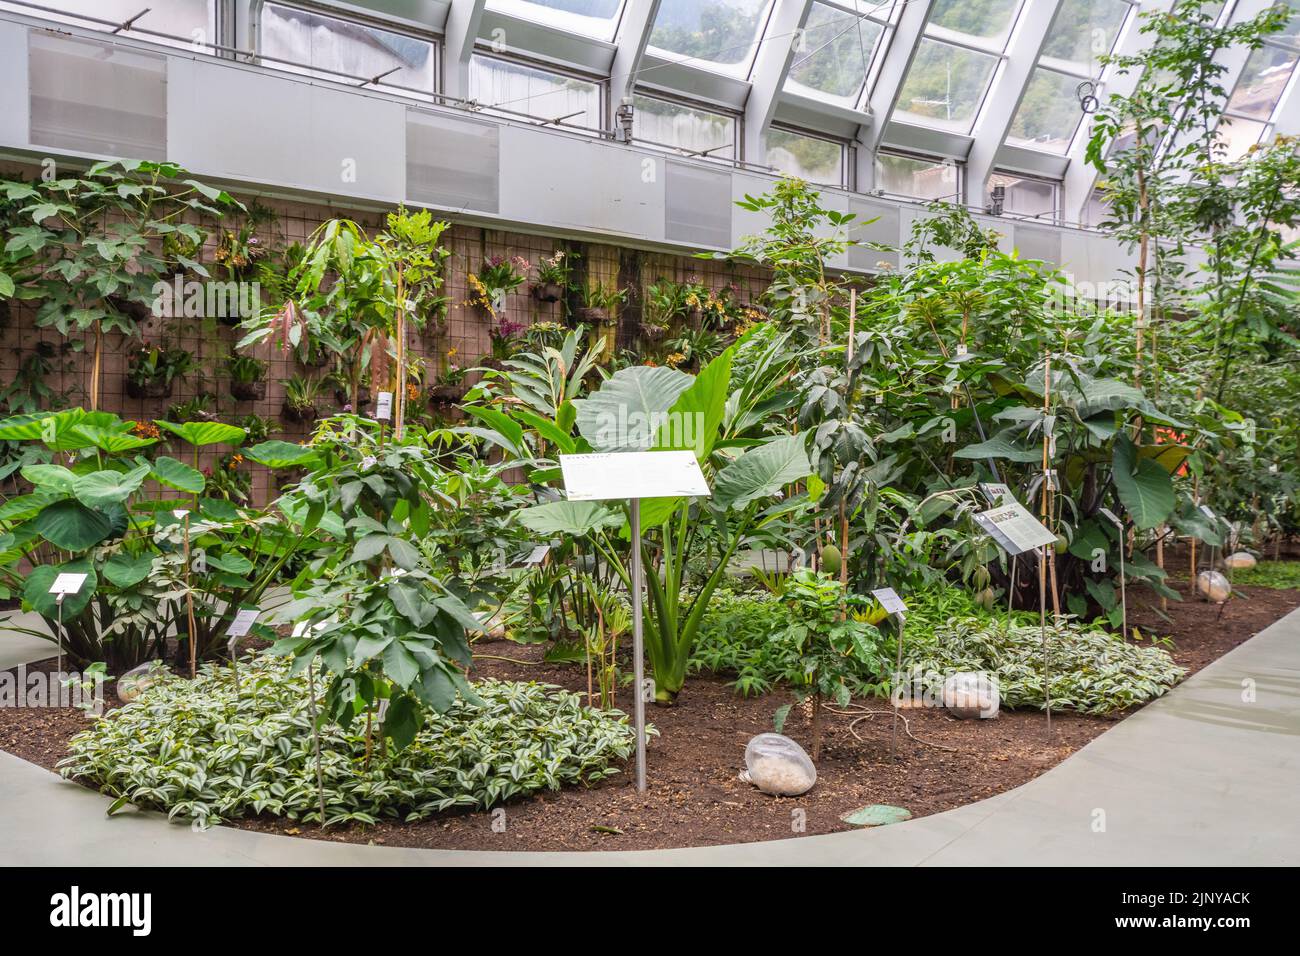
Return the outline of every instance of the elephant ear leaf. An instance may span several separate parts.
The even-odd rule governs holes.
[[[566,501],[544,503],[520,510],[518,516],[520,523],[534,533],[545,536],[561,535],[574,536],[583,536],[594,530],[620,526],[623,521],[622,515],[604,504],[590,501]]]
[[[1139,457],[1137,449],[1127,435],[1120,435],[1114,447],[1113,469],[1115,485],[1122,503],[1139,529],[1155,528],[1170,517],[1176,505],[1175,491],[1169,473],[1152,459]]]
[[[151,473],[151,465],[145,463],[126,473],[109,470],[96,471],[76,477],[72,491],[75,497],[83,504],[91,508],[100,508],[116,504],[124,504]]]
[[[48,591],[60,573],[83,573],[88,576],[79,591],[65,596],[61,614],[64,619],[70,619],[81,613],[89,603],[95,593],[98,584],[92,563],[84,558],[61,566],[43,565],[34,568],[24,581],[23,596],[24,603],[46,618],[55,618],[60,615],[55,596]]]
[[[152,478],[160,483],[176,490],[191,494],[201,494],[206,486],[206,480],[200,471],[173,458],[162,455],[153,462]]]
[[[157,419],[154,423],[160,428],[178,436],[191,445],[198,447],[219,444],[240,445],[246,437],[245,429],[236,426],[219,422],[188,422],[179,424]]]
[[[647,450],[652,447],[659,427],[679,396],[689,388],[694,380],[691,375],[663,366],[632,366],[618,371],[587,399],[575,400],[578,430],[596,452],[610,452],[628,450]]]
[[[786,484],[808,477],[812,470],[804,444],[803,436],[794,435],[778,438],[749,450],[717,473],[714,483],[713,503],[723,508],[740,508],[754,500],[774,494]]]
[[[110,516],[99,510],[90,508],[78,501],[71,499],[65,499],[46,506],[34,519],[33,526],[38,533],[57,548],[75,552],[84,551],[111,536],[115,529],[114,522]]]

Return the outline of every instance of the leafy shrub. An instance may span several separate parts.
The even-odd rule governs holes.
[[[1132,645],[1102,630],[1085,628],[1070,621],[1048,627],[1047,638],[1053,708],[1103,715],[1160,697],[1186,674],[1163,649]],[[1007,623],[1003,620],[955,619],[936,629],[932,637],[911,643],[911,618],[904,648],[904,681],[917,690],[936,695],[947,677],[958,671],[983,671],[996,675],[1005,707],[1045,707],[1041,632],[1037,624]]]
[[[736,676],[731,686],[744,697],[769,693],[777,683],[800,684],[807,671],[806,655],[790,634],[800,617],[777,597],[765,591],[740,593],[724,590],[715,593],[702,619],[690,665],[692,672],[705,671]],[[850,657],[846,659],[843,676],[845,685],[853,696],[873,696],[881,691],[880,678],[874,667]]]
[[[61,762],[63,776],[79,778],[118,798],[110,812],[128,803],[166,811],[170,817],[210,823],[250,814],[267,813],[303,821],[319,821],[319,801],[307,679],[290,675],[286,661],[265,655],[239,668],[237,687],[230,669],[207,666],[194,682],[168,676],[146,690],[136,701],[111,712],[71,741],[71,755]],[[615,773],[634,748],[634,734],[622,713],[594,711],[581,706],[579,696],[546,684],[487,680],[474,686],[483,703],[479,708],[459,699],[444,713],[429,713],[413,743],[400,751],[374,754],[369,771],[363,769],[366,746],[362,728],[347,733],[331,722],[320,729],[327,824],[350,821],[373,823],[382,817],[418,820],[452,807],[483,808],[545,788],[598,781]]]

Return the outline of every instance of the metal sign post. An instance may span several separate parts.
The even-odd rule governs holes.
[[[1107,508],[1101,507],[1098,512],[1105,518],[1115,524],[1118,530],[1119,555],[1120,563],[1120,577],[1123,636],[1126,641],[1128,637],[1126,593],[1125,558],[1125,543],[1124,526],[1122,520]]]
[[[63,622],[62,611],[64,600],[67,595],[79,593],[88,575],[84,573],[61,572],[57,574],[49,589],[49,593],[56,595],[56,604],[58,652],[56,667],[56,682],[62,682],[64,648],[65,642],[65,630]]]
[[[1039,560],[1040,628],[1043,656],[1044,684],[1048,734],[1051,732],[1050,663],[1048,651],[1046,625],[1047,549],[1055,545],[1056,536],[1020,503],[1013,500],[1006,504],[975,515],[974,520],[1010,556],[1037,550]]]
[[[1008,484],[1002,483],[980,482],[979,488],[991,507],[997,507],[1003,503],[1015,500]],[[1011,624],[1018,567],[1018,556],[1010,553],[1009,579],[1007,593],[1007,627],[1010,628]]]
[[[895,679],[899,684],[891,695],[893,704],[893,713],[891,729],[891,761],[896,757],[896,735],[899,712],[899,691],[901,691],[901,667],[903,647],[903,639],[907,608],[905,603],[893,588],[880,588],[872,591],[872,595],[886,612],[895,616],[898,628],[896,655]]]
[[[646,759],[643,606],[643,574],[640,502],[641,498],[689,497],[708,496],[712,494],[693,451],[631,451],[615,453],[559,455],[568,501],[624,500],[628,502],[632,549],[630,567],[633,628],[634,718],[636,737],[637,792],[646,791]]]

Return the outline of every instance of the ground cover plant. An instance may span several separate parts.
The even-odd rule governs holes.
[[[286,660],[262,655],[237,669],[207,665],[196,681],[163,675],[134,702],[110,712],[74,739],[61,771],[116,798],[110,813],[128,804],[164,811],[173,819],[208,824],[263,813],[306,822],[321,822],[320,782],[326,825],[394,818],[412,821],[452,808],[486,809],[513,798],[564,785],[593,783],[614,774],[633,749],[632,731],[622,713],[586,709],[577,695],[539,683],[485,681],[475,685],[477,703],[461,700],[442,713],[428,714],[408,747],[371,758],[365,733],[328,722],[319,727],[319,759],[312,732],[313,716],[324,704],[303,674],[292,674]]]
[[[1300,589],[1300,561],[1261,561],[1254,568],[1235,570],[1231,572],[1233,585],[1240,585],[1281,589]]]

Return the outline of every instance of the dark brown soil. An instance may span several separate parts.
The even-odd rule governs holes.
[[[692,677],[674,708],[651,707],[649,718],[661,735],[651,741],[648,757],[649,792],[636,793],[630,765],[623,774],[590,789],[571,789],[514,802],[501,813],[450,814],[422,823],[340,828],[326,831],[277,819],[240,820],[236,826],[304,837],[399,846],[499,850],[579,850],[642,849],[755,841],[851,829],[840,816],[870,803],[903,806],[917,817],[950,809],[1018,786],[1047,770],[1121,719],[1055,714],[1050,740],[1041,712],[1004,712],[996,721],[959,721],[938,710],[904,710],[912,737],[899,721],[897,762],[890,759],[891,718],[884,701],[866,703],[876,714],[849,727],[857,715],[829,715],[817,786],[801,797],[776,800],[737,780],[747,739],[772,727],[772,712],[790,698],[781,692],[754,699],[738,698],[721,678]],[[1170,602],[1167,621],[1143,600],[1134,602],[1132,621],[1147,637],[1172,638],[1174,659],[1191,671],[1198,670],[1300,604],[1300,592],[1249,588],[1223,610],[1198,601]],[[76,711],[0,709],[0,748],[51,768],[87,720]],[[483,658],[473,676],[540,680],[585,692],[585,670],[574,665],[521,664]],[[500,641],[476,645],[476,653],[539,662],[540,649]],[[795,712],[785,731],[807,745],[808,716]]]

